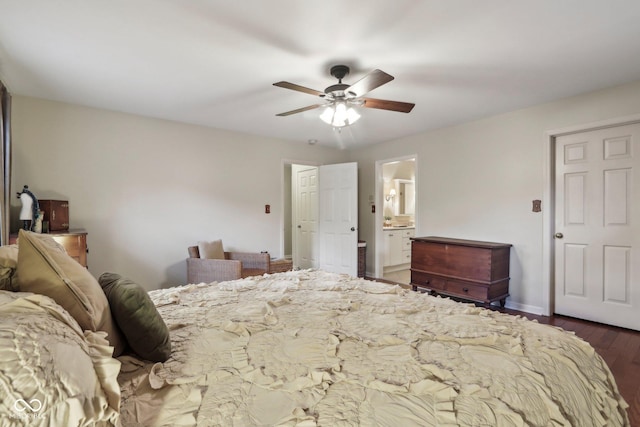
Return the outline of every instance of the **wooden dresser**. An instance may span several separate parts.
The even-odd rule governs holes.
[[[73,258],[86,268],[87,266],[87,232],[83,230],[71,230],[63,232],[57,232],[45,233],[64,247],[68,255]],[[15,244],[17,239],[17,234],[11,234],[9,244]]]
[[[509,294],[509,268],[511,244],[467,240],[438,237],[421,237],[412,239],[411,272],[411,283],[413,290],[425,289],[437,294],[446,295],[487,304],[499,300],[502,307]]]

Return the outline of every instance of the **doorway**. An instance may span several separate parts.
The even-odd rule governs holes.
[[[640,160],[637,155],[640,145],[637,141],[640,136],[640,118],[627,121],[607,122],[549,133],[546,157],[548,162],[547,205],[544,227],[545,269],[548,273],[548,284],[545,288],[547,314],[556,313],[632,329],[640,330],[640,318],[636,315],[640,309],[640,257],[637,252],[640,247],[640,227],[636,221],[640,204]]]
[[[318,167],[307,165],[292,164],[291,169],[291,180],[292,190],[291,194],[292,242],[292,260],[296,269],[318,268],[319,264],[318,250],[319,226],[318,216],[319,212],[319,192]]]
[[[406,285],[410,285],[411,245],[411,238],[415,236],[418,188],[416,180],[417,172],[417,155],[411,155],[402,157],[387,159],[376,162],[376,204],[379,208],[376,213],[375,224],[375,276],[392,282]]]
[[[291,258],[295,269],[320,268],[327,271],[357,275],[357,163],[347,163],[317,166],[284,161],[283,169],[283,207],[282,252],[286,258]]]

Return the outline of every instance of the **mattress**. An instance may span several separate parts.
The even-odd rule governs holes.
[[[606,364],[590,345],[569,332],[522,318],[385,284],[317,270],[302,270],[218,283],[194,284],[149,292],[170,331],[173,350],[171,358],[163,363],[149,363],[128,355],[119,357],[122,366],[118,380],[121,386],[120,421],[123,426],[248,426],[252,425],[313,426],[603,426],[629,425],[625,403]]]

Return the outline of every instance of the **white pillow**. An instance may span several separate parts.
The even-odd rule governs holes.
[[[202,241],[198,242],[198,246],[200,258],[205,259],[225,259],[223,245],[221,240],[216,240],[210,242]]]
[[[0,425],[40,425],[53,426],[116,425],[119,417],[120,391],[117,379],[121,362],[111,357],[112,350],[103,332],[83,331],[70,314],[48,297],[31,293],[0,291]]]

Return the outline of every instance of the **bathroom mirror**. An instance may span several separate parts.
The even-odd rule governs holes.
[[[415,211],[415,182],[410,180],[396,179],[397,189],[397,194],[398,202],[396,205],[396,215],[414,215]]]

